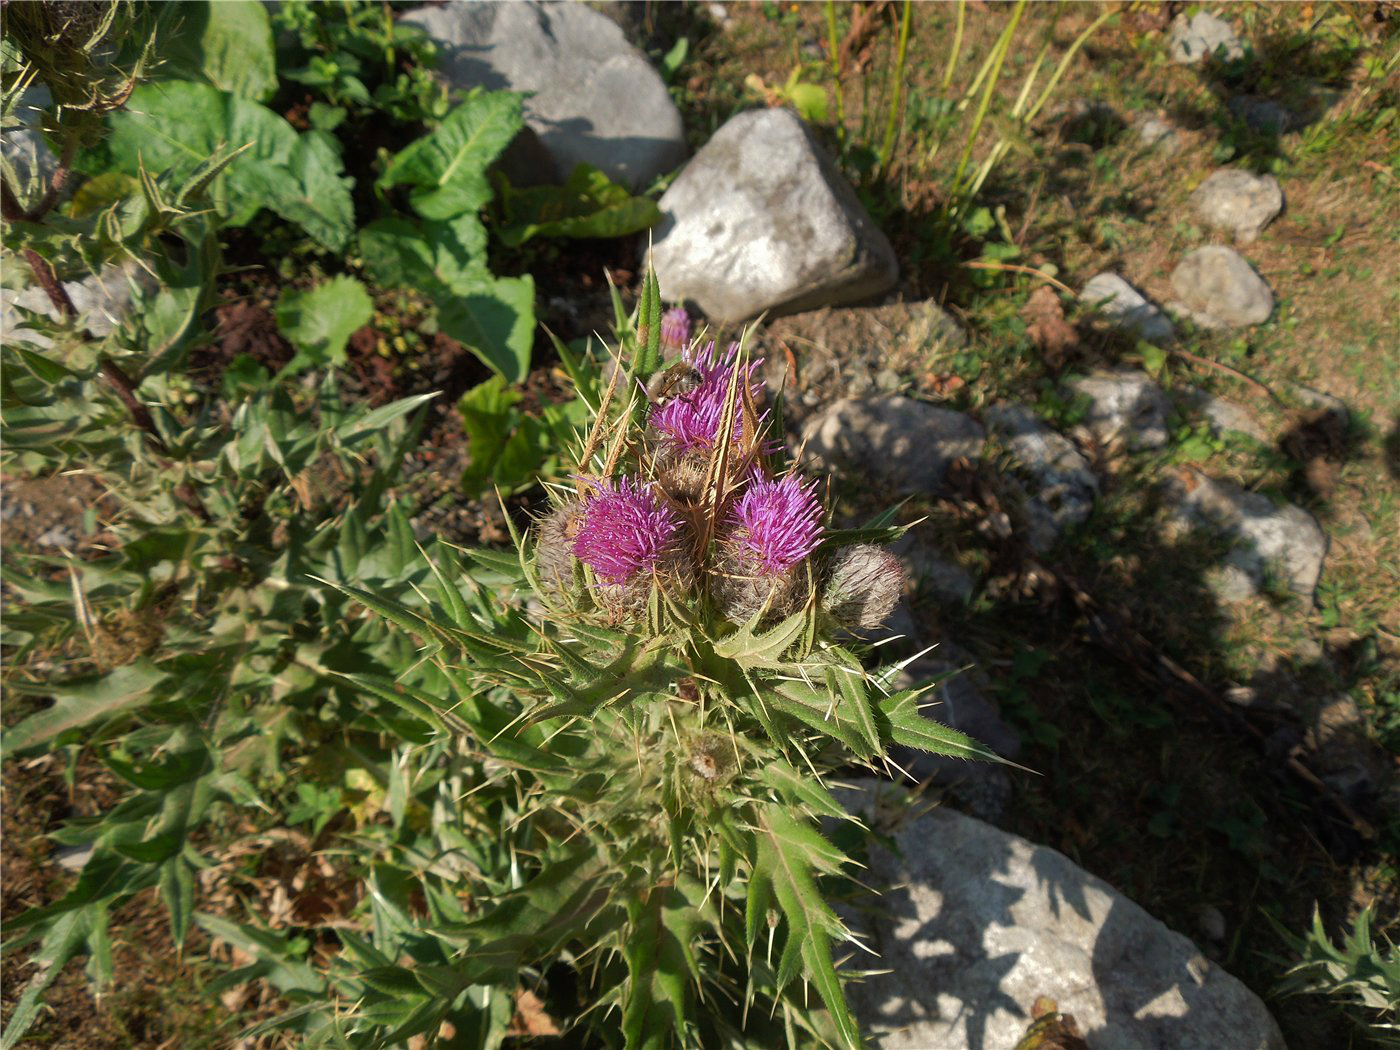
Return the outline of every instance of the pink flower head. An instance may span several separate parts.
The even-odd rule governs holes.
[[[715,344],[711,342],[693,356],[687,354],[685,359],[701,376],[701,385],[688,394],[671,398],[652,410],[649,419],[651,426],[661,433],[672,451],[707,450],[714,446],[723,417],[731,378],[737,365],[738,343],[730,344],[722,360],[715,352]],[[763,382],[754,378],[763,360],[755,359],[746,366],[742,380],[748,383],[751,396],[756,404],[763,394]],[[735,411],[733,437],[737,441],[741,434],[742,418],[740,412]],[[760,422],[768,417],[766,411]]]
[[[823,529],[820,522],[822,508],[816,492],[816,481],[805,483],[794,473],[775,480],[755,477],[733,506],[730,517],[733,537],[750,552],[762,571],[770,576],[784,573],[811,554],[820,540]]]
[[[573,544],[574,556],[591,567],[600,580],[611,585],[623,585],[640,573],[649,572],[674,540],[681,521],[674,511],[659,498],[653,486],[625,478],[615,481],[590,482],[594,490],[585,498],[583,520]]]
[[[661,341],[663,348],[684,349],[689,345],[691,333],[691,321],[687,312],[683,306],[677,306],[664,313],[661,322]]]

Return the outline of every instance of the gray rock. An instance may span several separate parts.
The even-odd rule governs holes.
[[[1231,248],[1223,245],[1208,245],[1188,252],[1171,276],[1171,285],[1191,312],[1208,316],[1215,321],[1234,327],[1258,324],[1267,320],[1274,308],[1274,298],[1268,287],[1246,260]]]
[[[1345,425],[1350,419],[1350,411],[1343,400],[1331,394],[1313,389],[1298,383],[1289,383],[1288,388],[1294,397],[1307,407],[1327,411]]]
[[[1053,997],[1061,1011],[1074,1014],[1089,1046],[1138,1050],[1287,1050],[1276,1024],[1261,1001],[1239,981],[1203,957],[1194,944],[1063,855],[944,807],[889,828],[890,805],[876,802],[874,788],[859,784],[860,796],[847,802],[878,829],[892,831],[899,855],[874,847],[862,879],[876,886],[896,886],[864,915],[846,917],[851,928],[868,935],[884,972],[849,986],[850,1002],[872,1043],[884,1050],[985,1050],[1016,1046],[1030,1023],[1030,1007],[1039,996]]]
[[[1086,460],[1069,440],[1049,428],[1024,406],[1000,403],[983,411],[983,419],[989,431],[1005,443],[1014,458],[1014,465],[1028,478],[1030,503],[1028,507],[1031,530],[1030,540],[1033,548],[1042,553],[1054,544],[1065,527],[1084,522],[1091,515],[1099,489],[1098,480]]]
[[[15,107],[12,119],[14,123],[6,126],[0,138],[0,157],[14,172],[18,185],[26,194],[37,192],[40,182],[45,186],[58,165],[58,159],[49,146],[40,129],[41,113],[51,105],[51,98],[47,88],[37,84],[24,92]]]
[[[133,261],[120,265],[109,265],[99,274],[64,282],[64,286],[78,312],[80,321],[94,337],[103,338],[121,324],[128,311],[134,294],[133,282],[150,287],[153,279]],[[7,338],[22,334],[26,341],[41,347],[50,345],[50,339],[28,330],[16,306],[55,319],[57,312],[47,295],[38,285],[31,284],[21,289],[0,288],[0,328]]]
[[[970,600],[975,588],[975,579],[968,570],[920,542],[920,530],[915,528],[891,545],[890,549],[899,556],[909,578],[918,587],[925,588],[940,600],[952,604],[962,605]]]
[[[664,218],[654,229],[651,256],[665,299],[694,301],[712,319],[725,323],[744,321],[766,311],[787,313],[867,299],[890,289],[898,277],[892,249],[835,166],[798,116],[784,108],[744,112],[730,119],[694,157],[659,202]]]
[[[1072,391],[1089,399],[1090,404],[1083,425],[1104,445],[1122,439],[1131,450],[1155,449],[1166,444],[1169,436],[1167,424],[1170,406],[1164,394],[1145,372],[1133,370],[1109,371],[1069,380],[1068,385]]]
[[[1168,343],[1174,339],[1174,328],[1162,311],[1119,275],[1107,272],[1096,275],[1088,281],[1080,294],[1081,301],[1096,308],[1096,315],[1116,327],[1132,332],[1139,338],[1152,343]]]
[[[1311,514],[1292,504],[1277,505],[1265,496],[1210,477],[1191,468],[1182,477],[1169,483],[1169,492],[1176,503],[1173,518],[1189,527],[1208,527],[1230,536],[1236,543],[1226,559],[1218,590],[1221,597],[1228,601],[1238,601],[1258,593],[1268,580],[1277,580],[1302,597],[1311,598],[1317,584],[1328,547],[1326,535]]]
[[[1226,104],[1231,113],[1253,131],[1263,135],[1282,135],[1294,129],[1299,122],[1293,112],[1281,103],[1271,99],[1250,95],[1234,96]]]
[[[1159,117],[1149,116],[1136,123],[1137,134],[1140,145],[1145,148],[1154,148],[1169,154],[1177,152],[1181,147],[1180,131],[1171,123]]]
[[[1183,398],[1185,403],[1199,413],[1210,426],[1213,433],[1220,435],[1231,433],[1243,434],[1261,443],[1267,443],[1269,439],[1268,432],[1255,416],[1241,406],[1231,401],[1198,391],[1192,391]]]
[[[1209,226],[1231,232],[1239,243],[1250,243],[1281,212],[1284,201],[1277,179],[1270,175],[1258,175],[1239,169],[1225,168],[1216,171],[1205,180],[1192,195],[1191,202],[1198,216]]]
[[[899,396],[864,399],[843,398],[810,417],[802,429],[803,461],[816,469],[844,471],[885,484],[896,491],[908,493],[929,492],[941,484],[951,461],[959,457],[978,458],[986,437],[981,426],[966,415]]]
[[[401,21],[422,27],[442,48],[440,70],[458,88],[506,89],[533,93],[524,103],[525,120],[553,167],[531,180],[526,172],[510,171],[515,181],[562,182],[579,162],[593,165],[634,190],[681,164],[686,152],[681,117],[659,75],[610,18],[582,4],[549,4],[530,1],[483,2],[418,7]],[[515,154],[517,167],[530,163],[528,152]]]
[[[1169,31],[1168,45],[1171,60],[1179,64],[1198,64],[1209,58],[1220,60],[1231,60],[1243,57],[1244,49],[1230,25],[1222,19],[1205,12],[1200,12],[1188,19],[1184,13],[1174,18]]]

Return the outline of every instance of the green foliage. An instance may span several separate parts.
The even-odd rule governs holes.
[[[162,49],[164,64],[161,75],[208,83],[214,87],[257,102],[267,102],[277,88],[277,74],[272,29],[266,6],[256,0],[196,0],[180,4],[178,21]]]
[[[402,185],[411,186],[410,202],[415,211],[426,219],[449,220],[464,214],[476,212],[491,200],[492,192],[485,170],[523,127],[520,96],[499,92],[475,95],[452,110],[435,130],[414,142],[394,156],[379,181],[381,189]]]
[[[1393,945],[1382,947],[1376,943],[1371,930],[1373,916],[1369,905],[1359,913],[1350,931],[1338,945],[1328,936],[1319,911],[1315,909],[1311,928],[1300,938],[1280,929],[1300,961],[1288,971],[1278,990],[1280,994],[1290,995],[1310,993],[1327,995],[1356,1018],[1361,1028],[1370,1032],[1386,1045],[1400,1045],[1400,956]]]
[[[279,5],[272,16],[273,24],[295,43],[284,53],[281,75],[322,97],[312,108],[312,123],[316,125],[316,106],[335,111],[342,117],[350,113],[371,115],[413,125],[441,119],[449,109],[448,91],[433,79],[434,47],[420,28],[397,21],[390,8],[371,5],[300,0]]]
[[[243,150],[213,184],[212,193],[228,226],[246,225],[264,206],[300,226],[328,250],[342,250],[354,230],[349,186],[337,148],[314,131],[299,135],[286,120],[256,102],[204,84],[166,81],[138,86],[127,108],[108,117],[110,132],[101,144],[79,154],[77,169],[96,176],[115,171],[133,177],[152,171],[177,181],[188,177],[226,143]]]
[[[279,328],[297,350],[296,356],[284,369],[284,374],[292,374],[310,367],[322,367],[329,364],[344,364],[346,345],[354,331],[369,322],[373,314],[373,303],[360,281],[341,275],[305,291],[284,291],[277,304],[276,315]]]
[[[656,203],[646,198],[632,196],[625,188],[614,183],[602,172],[586,164],[579,164],[563,187],[543,186],[515,189],[503,178],[498,181],[499,212],[503,222],[498,234],[503,245],[515,247],[536,236],[579,238],[609,238],[623,236],[648,228],[661,218]]]
[[[523,395],[507,386],[503,378],[495,376],[466,393],[457,405],[469,440],[472,463],[462,477],[462,488],[468,496],[478,496],[492,487],[507,495],[559,473],[561,455],[587,421],[587,408],[580,399],[546,406],[536,414],[528,414],[517,408]]]

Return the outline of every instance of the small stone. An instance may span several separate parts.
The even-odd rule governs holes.
[[[1343,425],[1350,421],[1350,411],[1343,400],[1325,392],[1316,390],[1297,383],[1289,383],[1288,388],[1297,400],[1308,407],[1325,411],[1338,419]]]
[[[666,300],[692,300],[711,318],[722,323],[739,323],[766,311],[788,313],[868,299],[891,289],[899,275],[893,251],[850,187],[801,119],[786,108],[744,112],[730,119],[693,158],[658,203],[664,217],[654,229],[650,257]]]
[[[1156,149],[1168,154],[1176,153],[1181,147],[1180,131],[1170,122],[1155,116],[1148,116],[1137,123],[1136,127],[1139,143],[1143,148]]]
[[[611,19],[583,4],[548,4],[527,0],[426,5],[404,15],[401,22],[421,27],[441,47],[440,72],[455,88],[505,89],[529,93],[524,102],[525,121],[535,141],[519,139],[504,163],[516,183],[563,182],[580,162],[597,167],[614,180],[636,191],[681,163],[687,153],[681,116],[660,76]]]
[[[1171,60],[1179,64],[1198,64],[1209,58],[1226,61],[1243,57],[1244,49],[1230,25],[1222,19],[1205,12],[1199,12],[1188,19],[1184,13],[1177,16],[1171,24],[1168,42]]]
[[[1122,438],[1131,450],[1158,449],[1167,443],[1169,436],[1167,422],[1171,408],[1164,394],[1145,372],[1133,370],[1109,371],[1070,380],[1068,385],[1072,391],[1089,399],[1090,404],[1083,423],[1100,443],[1107,444]]]
[[[1189,252],[1171,275],[1172,286],[1188,308],[1231,326],[1237,327],[1264,323],[1273,312],[1274,298],[1268,287],[1246,260],[1231,248],[1221,245],[1208,245]]]
[[[61,526],[55,526],[37,537],[35,542],[41,546],[64,548],[72,547],[75,541],[71,534]]]
[[[869,965],[880,972],[848,986],[850,1003],[871,1043],[885,1050],[982,1050],[1020,1045],[1033,1003],[1044,995],[1056,1000],[1059,1011],[1075,1016],[1089,1046],[1107,1048],[1230,1048],[1234,1050],[1284,1050],[1286,1044],[1263,1002],[1239,981],[1204,958],[1191,941],[1166,927],[1136,904],[1053,849],[1035,844],[944,806],[889,826],[898,806],[881,806],[875,784],[859,783],[842,795],[847,806],[893,838],[893,848],[872,847],[863,880],[891,888],[870,908],[844,917],[881,957]]]
[[[1068,439],[1050,429],[1025,407],[1013,404],[1000,404],[987,408],[982,414],[988,430],[1004,442],[1014,458],[1014,465],[1030,480],[1032,507],[1030,511],[1033,548],[1042,553],[1054,544],[1065,527],[1082,523],[1089,518],[1099,491],[1098,480],[1086,460]]]
[[[1202,331],[1210,332],[1215,331],[1227,331],[1232,326],[1202,311],[1193,309],[1185,303],[1178,300],[1172,300],[1165,304],[1165,310],[1179,321],[1186,320]]]
[[[709,2],[704,5],[706,13],[714,23],[722,28],[728,28],[732,20],[732,16],[727,3]]]
[[[1081,301],[1096,308],[1095,316],[1103,319],[1113,326],[1132,332],[1139,338],[1151,343],[1164,344],[1174,340],[1174,330],[1171,322],[1159,308],[1119,275],[1107,272],[1096,275],[1088,281],[1080,294]]]
[[[843,398],[811,417],[803,427],[804,462],[815,468],[840,471],[885,485],[898,492],[913,493],[933,491],[940,486],[951,462],[959,457],[978,458],[986,438],[982,427],[968,416],[901,396],[864,399]]]
[[[1191,201],[1198,216],[1209,226],[1231,232],[1239,243],[1253,242],[1259,234],[1283,209],[1283,196],[1277,180],[1271,175],[1257,175],[1240,169],[1226,168],[1214,172],[1192,193]]]
[[[1198,411],[1210,426],[1212,432],[1217,435],[1232,433],[1243,434],[1261,443],[1267,443],[1269,439],[1268,433],[1260,422],[1247,410],[1234,402],[1198,391],[1192,391],[1183,398],[1186,404]]]
[[[1293,129],[1298,122],[1291,110],[1277,101],[1257,96],[1246,95],[1232,97],[1226,104],[1232,114],[1249,128],[1259,134],[1275,136],[1284,134]]]
[[[1173,518],[1189,526],[1203,526],[1221,531],[1237,542],[1225,561],[1220,590],[1222,598],[1233,602],[1258,593],[1268,580],[1275,578],[1301,597],[1312,598],[1328,547],[1327,537],[1312,515],[1293,504],[1278,505],[1262,494],[1247,491],[1231,483],[1214,479],[1197,470],[1187,469],[1180,480],[1169,483],[1169,491],[1176,502]]]
[[[78,872],[83,870],[94,852],[94,845],[90,844],[61,847],[55,850],[53,856],[58,865],[68,871]]]

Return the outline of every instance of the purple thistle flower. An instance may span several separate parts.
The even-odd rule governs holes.
[[[689,344],[691,333],[691,321],[687,312],[683,306],[676,306],[664,313],[661,322],[661,342],[663,347],[674,349],[685,349]]]
[[[776,480],[755,478],[733,506],[730,517],[732,539],[744,547],[764,574],[775,576],[786,572],[811,554],[820,540],[823,530],[821,523],[822,508],[816,492],[816,481],[804,483],[795,473]]]
[[[673,542],[680,524],[679,518],[672,509],[659,499],[653,486],[624,478],[617,481],[590,482],[594,490],[585,500],[582,523],[573,544],[573,555],[592,568],[600,580],[611,585],[622,585],[642,572],[649,572]]]
[[[738,353],[738,344],[731,344],[722,359],[715,352],[715,345],[712,341],[691,358],[688,354],[686,359],[701,377],[701,385],[689,394],[671,398],[652,410],[649,419],[650,425],[662,434],[671,451],[706,450],[714,446],[725,410],[726,400]],[[763,383],[754,377],[763,359],[755,359],[746,366],[743,378],[749,385],[750,393],[756,404],[763,394]],[[741,437],[742,417],[737,410],[734,415],[733,439],[737,441]],[[759,422],[767,419],[766,411]]]

